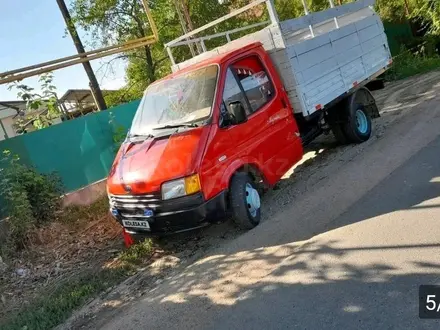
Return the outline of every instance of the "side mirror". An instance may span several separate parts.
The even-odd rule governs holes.
[[[232,121],[235,125],[243,123],[247,121],[247,117],[245,109],[243,105],[240,101],[236,101],[229,103],[229,111],[232,118]]]

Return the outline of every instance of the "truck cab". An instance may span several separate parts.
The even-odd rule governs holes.
[[[256,42],[239,49],[206,60],[177,72],[149,86],[141,102],[126,140],[120,148],[108,178],[108,191],[112,213],[130,235],[161,234],[189,230],[224,219],[230,214],[241,228],[252,228],[260,222],[260,199],[261,187],[274,185],[292,165],[302,158],[303,151],[299,131],[286,92],[271,60],[261,43]]]

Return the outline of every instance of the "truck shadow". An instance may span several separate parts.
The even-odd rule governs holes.
[[[436,262],[413,260],[385,262],[375,255],[376,251],[385,251],[395,256],[435,249],[439,250],[440,244],[430,244],[367,246],[344,246],[343,242],[319,240],[302,245],[300,249],[288,244],[281,246],[235,253],[230,250],[210,256],[188,267],[181,273],[166,280],[166,284],[148,292],[142,298],[121,304],[106,311],[111,318],[97,318],[86,326],[90,328],[121,329],[136,329],[144,325],[151,329],[280,329],[294,328],[321,329],[325,323],[325,329],[376,329],[381,328],[394,329],[438,329],[439,322],[424,322],[418,319],[418,285],[437,283],[440,272],[440,264]],[[355,262],[361,254],[370,258],[371,262]]]
[[[339,148],[343,148],[342,152],[356,146],[338,146],[331,138],[315,144],[308,150],[317,156],[307,164],[295,169],[295,174],[281,181],[279,188],[269,191],[263,198],[264,209],[262,223],[259,227],[248,233],[238,230],[231,221],[190,232],[164,238],[161,242],[170,251],[186,253],[192,255],[198,249],[205,250],[210,247],[220,245],[224,242],[238,237],[242,234],[256,236],[259,230],[272,230],[273,221],[279,222],[278,218],[293,217],[292,224],[285,224],[280,234],[257,239],[249,248],[254,248],[303,241],[325,232],[379,216],[401,210],[419,210],[440,208],[437,202],[433,203],[429,201],[440,196],[440,166],[434,155],[438,155],[440,151],[440,137],[416,154],[396,170],[379,185],[375,187],[351,206],[342,214],[334,219],[328,219],[324,222],[312,222],[310,218],[295,217],[296,211],[295,204],[302,200],[304,195],[312,193],[308,189],[327,177],[320,170],[320,166],[327,166],[326,162]],[[339,166],[338,162],[333,161],[331,166]]]

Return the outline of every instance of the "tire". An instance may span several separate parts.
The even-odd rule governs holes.
[[[344,115],[345,106],[343,107],[339,106],[341,107],[330,109],[327,114],[327,118],[326,118],[332,132],[338,143],[343,145],[348,143],[349,141],[343,129],[343,121],[345,121],[345,113]]]
[[[233,220],[238,227],[242,229],[251,229],[255,227],[260,223],[261,217],[261,208],[259,204],[259,194],[255,187],[255,184],[248,174],[244,173],[238,173],[233,176],[230,186],[230,203]],[[253,198],[249,196],[249,190],[252,189],[251,194],[258,194],[253,196],[254,199],[252,205],[248,201]],[[258,203],[256,203],[255,199],[258,195]]]
[[[348,143],[349,141],[347,137],[344,132],[342,125],[338,123],[334,123],[331,125],[331,129],[334,136],[338,142],[338,143],[343,145]]]
[[[363,105],[355,103],[347,110],[347,121],[343,125],[343,130],[350,142],[357,143],[361,143],[366,141],[370,138],[372,130],[372,123],[371,118],[369,114],[365,109]]]

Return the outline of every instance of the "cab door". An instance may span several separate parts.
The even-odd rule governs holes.
[[[268,155],[265,151],[261,149],[261,144],[264,144],[265,138],[263,133],[268,127],[268,112],[261,108],[256,111],[257,107],[255,103],[256,95],[262,93],[257,89],[253,88],[251,78],[244,86],[241,82],[252,76],[248,74],[250,73],[239,66],[239,63],[235,63],[227,69],[224,92],[223,93],[223,102],[221,106],[221,113],[225,114],[229,114],[233,111],[231,106],[238,101],[246,112],[247,121],[239,124],[229,123],[226,121],[221,122],[222,128],[228,133],[230,142],[229,157],[238,158],[245,156],[257,159],[259,163],[264,163]]]
[[[204,184],[207,198],[214,196],[218,192],[218,188],[226,183],[220,183],[224,173],[232,163],[252,163],[258,166],[269,184],[275,184],[293,164],[301,158],[302,152],[301,143],[293,113],[274,67],[265,67],[261,58],[266,55],[265,62],[270,61],[267,54],[261,49],[261,54],[253,53],[232,62],[227,68],[223,79],[224,83],[220,96],[220,114],[218,127],[214,128],[205,156],[203,167]],[[231,119],[232,107],[238,104],[246,111],[246,121],[238,123]]]
[[[227,85],[230,89],[225,88],[223,96],[223,107],[229,111],[228,106],[231,102],[239,100],[244,104],[248,117],[248,121],[239,125],[234,125],[228,128],[231,140],[235,143],[234,148],[237,157],[247,156],[251,159],[256,159],[263,170],[267,180],[271,183],[277,182],[291,166],[301,157],[302,151],[297,133],[297,129],[294,118],[285,93],[275,72],[270,72],[258,54],[252,54],[232,63],[228,70],[227,79]],[[265,52],[267,60],[271,61]],[[276,81],[278,88],[274,88]]]
[[[206,198],[210,198],[219,192],[218,187],[224,188],[225,182],[222,182],[223,176],[225,172],[235,162],[242,163],[241,158],[247,158],[246,162],[255,162],[255,159],[250,160],[249,158],[256,158],[258,162],[265,163],[261,159],[266,156],[255,151],[259,143],[264,143],[264,137],[263,133],[267,127],[268,119],[267,111],[259,111],[253,114],[251,105],[240,82],[240,77],[237,69],[232,66],[228,66],[225,73],[223,88],[220,94],[220,114],[218,126],[213,130],[212,138],[208,143],[208,147],[206,151],[202,167],[203,178],[207,178],[203,182]],[[232,108],[234,104],[239,105],[243,108],[246,114],[246,121],[238,123],[231,118]]]

